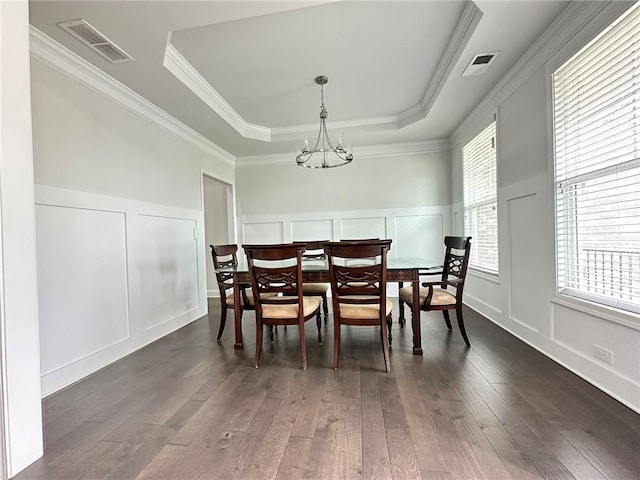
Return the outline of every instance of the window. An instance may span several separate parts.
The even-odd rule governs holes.
[[[494,122],[463,147],[464,228],[465,234],[473,238],[469,263],[470,267],[494,275],[498,275],[498,233],[496,163],[496,124]]]
[[[553,73],[556,211],[556,255],[557,287],[560,293],[640,314],[640,10],[636,5],[599,36]]]

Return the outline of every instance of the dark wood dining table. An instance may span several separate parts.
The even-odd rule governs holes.
[[[413,287],[412,321],[413,341],[413,355],[422,355],[419,298],[419,273],[426,271],[436,271],[441,269],[441,263],[424,258],[416,257],[388,257],[387,262],[387,283],[398,283],[411,282]],[[327,261],[321,259],[303,260],[302,267],[303,281],[315,283],[330,283]],[[234,287],[234,298],[241,298],[240,287],[250,285],[250,281],[248,269],[245,259],[239,259],[238,267],[224,267],[215,272],[221,271],[233,273]],[[234,302],[235,350],[242,350],[244,346],[243,341],[241,314],[241,306],[239,302]]]

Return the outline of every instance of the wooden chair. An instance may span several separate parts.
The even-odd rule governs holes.
[[[334,345],[333,368],[337,370],[340,356],[340,339],[341,325],[379,326],[386,372],[392,372],[389,354],[392,302],[386,298],[386,282],[387,254],[390,248],[391,240],[376,240],[372,241],[344,242],[330,242],[323,244],[329,263],[329,274],[331,281],[334,322]],[[377,259],[373,263],[370,259]]]
[[[462,301],[464,284],[467,271],[471,244],[471,237],[460,237],[446,236],[444,240],[446,248],[442,271],[430,272],[423,272],[419,275],[441,275],[440,280],[422,283],[419,293],[420,309],[424,311],[439,310],[443,312],[444,319],[448,329],[452,330],[449,314],[449,310],[455,309],[459,328],[466,345],[470,346],[464,325],[462,309]],[[412,305],[413,293],[412,286],[399,288],[400,309],[399,307],[400,322],[404,322],[404,302],[410,307]]]
[[[273,244],[269,245],[243,245],[247,257],[251,284],[256,312],[256,344],[255,367],[258,368],[262,353],[263,345],[263,326],[290,325],[298,325],[300,330],[300,346],[303,370],[307,369],[305,330],[305,322],[316,315],[317,321],[319,345],[322,345],[321,322],[318,312],[321,302],[319,297],[303,296],[302,277],[302,259],[305,248],[304,244]]]
[[[236,300],[233,293],[233,272],[217,272],[216,277],[220,294],[221,310],[221,318],[217,341],[220,341],[222,335],[226,324],[226,317],[228,308],[233,309]],[[233,244],[227,245],[210,245],[215,270],[226,267],[237,267],[237,245]],[[248,295],[245,289],[247,287],[241,287],[241,294],[242,298],[239,299],[241,307],[241,315],[244,310],[252,310],[254,309],[252,296]]]

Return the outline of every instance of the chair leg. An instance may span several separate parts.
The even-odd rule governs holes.
[[[324,324],[327,325],[328,317],[328,303],[327,294],[323,292],[322,297],[322,307],[324,315]]]
[[[390,316],[387,319],[388,339],[389,345],[391,348],[392,342],[392,315],[388,315]]]
[[[340,324],[334,320],[334,346],[333,365],[333,369],[336,370],[338,369],[338,364],[340,353]]]
[[[255,368],[258,368],[262,353],[263,335],[263,327],[262,323],[258,320],[256,320],[256,346],[255,365],[254,363]]]
[[[302,363],[302,370],[307,370],[306,344],[305,338],[305,326],[304,319],[300,324],[299,330],[300,334],[300,344]]]
[[[269,333],[270,343],[273,344],[274,342],[274,327],[271,325],[269,325],[268,330],[269,328]]]
[[[406,322],[404,314],[404,303],[401,297],[398,298],[399,306],[399,325],[403,328]],[[399,288],[402,288],[403,284],[403,282],[399,282]]]
[[[220,342],[221,337],[223,333],[225,327],[226,321],[227,306],[224,298],[222,299],[221,300],[222,304],[221,311],[221,317],[218,335],[217,336],[217,341]]]
[[[383,326],[381,326],[381,332],[383,351],[385,366],[386,373],[391,373],[391,368],[389,350],[389,341],[387,329]]]
[[[317,315],[316,319],[318,334],[318,340],[320,347],[323,343],[322,338],[321,328],[322,324],[321,318],[318,316]],[[318,312],[320,312],[320,308],[319,307]]]
[[[458,305],[457,307],[456,305],[456,313],[458,324],[459,327],[464,340],[467,346],[471,346],[465,330],[462,312],[462,305]]]
[[[450,321],[449,312],[448,310],[444,310],[442,311],[444,318],[445,322],[449,330],[452,330],[452,326]]]

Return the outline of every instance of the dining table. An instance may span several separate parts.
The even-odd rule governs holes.
[[[431,273],[442,268],[441,261],[435,261],[427,258],[417,257],[387,257],[387,272],[386,277],[387,283],[399,283],[401,287],[404,282],[412,283],[413,293],[413,301],[411,307],[412,316],[413,350],[413,355],[422,355],[419,295],[420,273]],[[302,270],[303,282],[316,283],[330,283],[328,261],[324,259],[304,259],[302,263]],[[249,270],[245,257],[240,257],[236,266],[230,266],[217,269],[216,273],[224,272],[233,274],[234,298],[241,298],[241,287],[250,286]],[[234,349],[239,350],[244,349],[241,317],[242,309],[240,302],[234,302],[234,316],[235,338]]]

